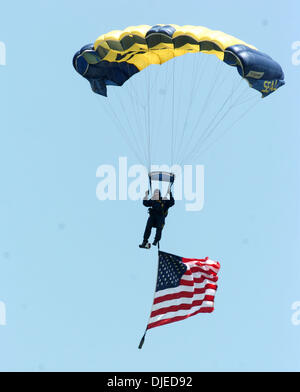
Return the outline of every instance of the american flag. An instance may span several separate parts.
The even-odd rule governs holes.
[[[207,258],[203,259],[195,259],[185,258],[159,251],[159,260],[157,281],[154,300],[147,328],[148,329],[174,322],[182,320],[199,313],[211,313],[214,309],[214,299],[217,288],[218,272],[220,268],[220,264]]]

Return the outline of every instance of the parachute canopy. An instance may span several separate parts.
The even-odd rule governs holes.
[[[81,50],[76,53],[73,59],[73,65],[76,70],[89,81],[94,92],[107,97],[107,85],[114,85],[121,86],[132,76],[152,64],[162,64],[175,57],[190,53],[200,52],[214,55],[223,62],[237,69],[239,74],[248,81],[250,87],[262,93],[262,97],[269,95],[284,84],[284,74],[279,64],[268,55],[259,51],[255,47],[244,42],[239,39],[220,31],[216,31],[200,26],[181,26],[171,24],[150,26],[146,25],[132,26],[122,30],[115,30],[101,36],[92,44],[84,46]]]

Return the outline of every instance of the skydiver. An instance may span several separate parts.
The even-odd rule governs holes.
[[[152,245],[156,246],[159,241],[160,241],[163,228],[165,223],[165,219],[168,213],[168,209],[174,205],[175,203],[172,193],[169,188],[168,193],[171,198],[162,198],[160,190],[156,189],[151,199],[148,201],[149,191],[146,191],[145,196],[143,200],[143,205],[150,208],[148,209],[149,217],[146,226],[144,234],[143,242],[138,246],[141,248],[150,248],[150,244],[148,244],[148,240],[151,234],[152,228],[156,228],[156,234]]]

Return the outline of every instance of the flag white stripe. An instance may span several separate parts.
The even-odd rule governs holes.
[[[199,278],[206,277],[206,278],[211,280],[216,279],[216,276],[211,274],[207,274],[203,272],[193,272],[191,276],[191,274],[187,274],[185,273],[182,277],[182,279],[187,280],[193,281],[195,278]]]

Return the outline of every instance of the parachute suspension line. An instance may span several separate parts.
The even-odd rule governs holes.
[[[193,137],[199,127],[199,122],[200,124],[202,120],[206,113],[208,113],[209,108],[211,105],[211,103],[215,101],[216,93],[217,95],[219,91],[221,86],[224,82],[224,78],[220,83],[219,80],[221,78],[221,74],[220,69],[221,64],[222,63],[218,62],[215,69],[215,73],[213,76],[212,83],[213,83],[212,87],[208,91],[208,93],[205,101],[203,106],[200,111],[199,117],[194,126],[193,129],[192,137]]]
[[[144,129],[145,137],[146,153],[145,157],[148,157],[146,158],[147,162],[147,167],[149,171],[150,158],[149,160],[149,157],[150,153],[149,152],[149,146],[148,139],[149,139],[147,123],[147,105],[146,105],[143,110],[144,114]]]
[[[139,138],[140,138],[140,142],[143,147],[143,155],[144,159],[140,162],[149,166],[149,159],[148,136],[148,131],[147,106],[147,96],[145,96],[145,89],[144,87],[142,93],[140,92],[139,85],[141,84],[145,87],[145,79],[146,77],[144,72],[134,75],[138,78],[142,78],[144,81],[142,84],[140,79],[136,83],[132,81],[132,78],[129,79],[134,92],[132,96],[132,100],[136,109],[137,114],[138,112],[138,117],[140,121],[140,125],[137,128],[136,132]]]
[[[253,97],[249,98],[248,97],[250,95],[249,92],[249,88],[248,85],[236,99],[228,109],[227,111],[220,120],[215,126],[214,129],[210,130],[210,134],[216,129],[219,124],[227,115],[232,108],[235,108],[245,103],[252,101],[255,99],[255,101],[254,105],[251,106],[246,108],[245,115],[244,113],[240,116],[237,118],[239,119],[244,117],[251,109],[253,107],[258,103],[257,96],[257,95]],[[241,102],[241,100],[246,94],[247,99]],[[234,119],[233,124],[234,124],[238,121]]]
[[[103,105],[107,114],[109,118],[113,118],[116,128],[125,141],[129,146],[137,159],[139,160],[141,159],[137,150],[135,149],[130,140],[128,137],[126,130],[121,121],[118,117],[114,110],[112,109],[112,105],[108,104],[107,106],[105,105]]]
[[[132,81],[132,78],[129,78],[128,83],[129,81],[129,86],[128,90],[133,108],[134,108],[134,112],[133,114],[135,118],[137,127],[136,130],[137,137],[139,140],[139,144],[141,145],[142,155],[144,157],[146,157],[147,151],[146,145],[144,141],[143,142],[144,132],[142,132],[144,128],[143,121],[143,114],[144,116],[143,110],[145,106],[145,102],[140,98],[140,95],[138,89]],[[145,164],[145,160],[144,158],[141,162],[141,163]],[[127,64],[128,69],[129,69],[129,65]]]
[[[232,108],[236,106],[236,102],[238,102],[241,96],[241,95],[245,93],[245,89],[236,99],[233,104],[229,107],[217,122],[214,126],[209,132],[204,140],[198,142],[194,149],[193,148],[192,154],[193,158],[196,154],[197,156],[197,147],[201,148],[200,147],[200,143],[202,143],[203,146],[205,142],[212,133],[218,126],[228,114]],[[246,114],[248,113],[249,109],[248,107],[246,110],[246,113],[242,115],[238,118],[238,120],[242,118]],[[255,106],[254,104],[253,106]],[[235,125],[235,122],[234,123]]]
[[[150,173],[151,169],[151,135],[150,130],[151,132],[150,117],[150,89],[151,85],[150,80],[150,72],[148,72],[148,89],[147,94],[148,102],[147,100],[148,114],[147,122],[148,136],[148,170]]]
[[[139,132],[141,138],[141,142],[144,147],[144,158],[143,163],[149,166],[148,147],[147,122],[147,113],[146,111],[147,105],[145,93],[145,89],[144,87],[142,91],[140,91],[139,86],[140,84],[145,85],[145,74],[143,73],[138,73],[139,77],[140,75],[143,80],[143,83],[138,83],[136,84],[137,92],[135,96],[135,101],[137,102],[137,106],[142,109],[140,110],[141,116],[141,125],[139,129],[138,130],[138,134]],[[132,82],[132,85],[134,85],[134,82]]]
[[[213,126],[215,122],[216,120],[217,122],[218,117],[222,112],[222,111],[226,106],[229,101],[231,101],[232,96],[234,93],[232,90],[230,93],[224,101],[222,105],[220,107],[217,112],[208,125],[202,132],[197,142],[198,147],[200,144],[205,142],[205,141],[212,132],[213,129],[214,130]],[[233,104],[232,104],[226,113],[229,113],[230,109],[235,105]],[[238,89],[239,89],[241,85],[240,83]],[[210,130],[211,126],[212,128],[212,130]]]
[[[260,100],[256,100],[253,105],[252,105],[249,107],[236,119],[221,133],[223,134],[218,135],[210,144],[206,146],[206,148],[199,151],[199,154],[195,155],[195,160],[199,155],[200,157],[200,153],[203,154],[208,150],[217,142],[230,130],[243,118],[247,115],[248,115],[251,110],[255,108],[254,107],[258,105],[259,102],[261,102]]]
[[[174,58],[172,60],[173,64],[172,71],[172,117],[171,121],[172,121],[171,140],[171,166],[173,165],[174,153],[174,126],[175,100],[175,55]]]
[[[135,127],[131,124],[130,117],[127,112],[126,108],[121,97],[121,91],[120,93],[116,92],[114,95],[116,99],[121,107],[121,112],[124,116],[127,122],[128,126],[128,128],[127,132],[125,127],[125,132],[128,134],[128,140],[130,140],[131,141],[130,143],[132,146],[132,142],[131,139],[129,136],[130,135],[132,135],[133,141],[133,143],[135,147],[139,152],[139,154],[141,153],[137,139],[136,132],[133,132],[134,128]]]
[[[154,78],[152,75],[152,82],[150,87],[151,89],[151,96],[152,98],[150,107],[151,123],[151,164],[156,159],[155,154],[157,151],[156,147],[157,139],[159,142],[159,131],[161,128],[161,124],[157,121],[161,119],[161,110],[162,105],[160,105],[159,99],[159,95],[157,95],[158,87],[160,85],[157,85],[159,78],[161,75],[161,70],[157,70],[157,72],[154,72]],[[161,65],[155,65],[157,64],[151,66],[153,72],[155,67],[161,67]],[[157,108],[158,105],[159,111]]]
[[[191,109],[193,105],[193,98],[195,94],[195,90],[197,91],[203,76],[206,63],[207,63],[208,56],[204,56],[203,59],[204,59],[201,63],[201,69],[199,69],[199,72],[196,72],[196,68],[197,58],[196,56],[192,56],[193,58],[193,64],[191,82],[191,87],[189,90],[190,92],[189,97],[189,101],[187,107],[186,113],[184,117],[183,127],[182,128],[180,140],[178,147],[177,155],[180,159],[181,153],[181,151],[184,147],[184,138],[187,128],[188,123],[188,119],[190,118]]]
[[[154,119],[153,112],[153,108],[155,101],[155,99],[153,103],[153,94],[151,94],[151,90],[153,90],[158,78],[158,73],[155,73],[155,77],[151,79],[151,64],[140,74],[144,81],[142,84],[143,88],[143,93],[140,95],[143,96],[144,102],[143,111],[144,123],[138,131],[144,141],[143,143],[145,147],[145,155],[147,163],[148,171],[150,171],[151,164],[152,158],[153,145],[154,133],[155,129],[153,123]],[[139,99],[138,95],[136,99]]]
[[[181,117],[182,119],[182,105],[181,103],[183,94],[181,93],[183,90],[182,86],[183,82],[183,77],[180,77],[180,76],[184,74],[184,72],[185,56],[181,56],[177,58],[176,57],[176,61],[180,61],[181,59],[181,71],[179,75],[179,80],[180,78],[179,85],[178,95],[176,90],[175,96],[179,95],[178,96],[178,98],[176,108],[176,122],[174,117],[175,124],[175,128],[174,151],[174,160],[178,159],[177,158],[177,153],[176,155],[178,139],[177,135],[178,135],[179,131],[176,130],[179,128],[180,120]],[[176,74],[175,76],[175,80],[177,80]],[[179,70],[179,65],[178,67],[178,72]]]
[[[228,101],[231,100],[231,93],[225,100],[221,106],[216,114],[204,130],[191,151],[190,152],[190,156],[192,157],[196,154],[197,150],[201,148],[201,147],[212,133],[226,116],[230,111],[233,108],[234,104],[233,104],[227,108],[227,109],[223,115],[221,114]],[[219,117],[220,114],[222,118],[217,118]]]
[[[142,162],[141,163],[145,164],[145,158],[147,154],[147,150],[146,145],[143,139],[144,139],[144,135],[143,128],[144,130],[143,119],[143,111],[141,112],[138,103],[137,99],[135,99],[131,95],[132,104],[135,109],[135,111],[134,115],[136,119],[137,125],[136,131],[137,137],[142,148],[143,153],[142,154],[144,158]],[[142,109],[143,110],[143,106]]]
[[[179,146],[178,155],[179,157],[186,153],[181,151],[187,149],[188,142],[186,142],[184,137],[187,132],[187,129],[189,125],[189,121],[191,118],[191,111],[193,107],[195,100],[196,91],[200,90],[200,86],[203,76],[207,72],[205,72],[208,60],[208,56],[204,56],[202,61],[200,61],[201,67],[199,67],[198,60],[202,57],[200,53],[200,57],[193,55],[194,63],[191,80],[190,96],[189,103],[184,121],[181,139]],[[191,135],[188,139],[191,140]]]
[[[155,113],[156,103],[157,99],[155,99],[155,94],[154,94],[158,77],[159,72],[155,72],[153,79],[152,72],[152,67],[157,65],[153,65],[148,67],[148,84],[147,92],[148,106],[148,138],[149,154],[149,158],[148,171],[151,172],[151,166],[153,159],[153,152],[155,152],[153,147],[155,140],[155,135],[156,131],[155,124]]]
[[[234,94],[234,92],[237,86],[234,81],[233,79],[231,90],[231,96],[230,103],[232,103],[232,98]]]
[[[139,125],[140,119],[139,114],[139,110],[137,106],[135,98],[134,100],[131,92],[129,88],[128,92],[128,95],[130,99],[132,112],[133,112],[133,116],[135,121],[135,129],[132,129],[132,133],[134,134],[134,138],[136,138],[137,146],[137,147],[140,146],[140,148],[142,156],[144,156],[144,148],[143,144],[140,139],[139,134],[139,132],[134,132],[140,128],[140,123]]]
[[[130,99],[130,89],[128,89],[128,84],[125,88],[125,85],[124,87],[121,91],[119,90],[113,94],[113,95],[121,108],[121,112],[125,118],[127,122],[129,128],[127,130],[124,125],[125,133],[127,134],[127,138],[130,142],[129,143],[130,148],[132,149],[132,143],[139,152],[139,156],[143,157],[138,159],[140,160],[138,161],[144,162],[143,158],[144,154],[143,149],[144,151],[143,143],[139,143],[137,139],[138,135],[139,137],[139,132],[135,132],[135,128],[134,123],[132,125],[129,119],[130,117],[127,112],[127,108],[133,110],[133,106],[128,105],[127,102],[124,106],[122,98],[122,94],[126,95],[126,100],[128,100],[128,95]],[[134,115],[133,117],[135,118],[135,122],[137,122],[137,120]]]
[[[153,118],[156,118],[157,120],[155,124],[152,128],[154,129],[152,141],[153,151],[159,150],[160,137],[160,133],[162,132],[164,126],[165,126],[164,122],[167,118],[166,114],[165,116],[165,111],[167,99],[166,96],[167,88],[169,84],[170,75],[169,70],[170,66],[170,62],[169,61],[161,65],[161,66],[165,68],[164,71],[160,75],[162,78],[162,87],[158,92],[160,93],[161,97],[161,104],[158,109],[158,113],[154,112]],[[156,135],[156,141],[154,138],[154,132]]]
[[[257,100],[257,97],[251,96],[250,97],[246,97],[244,101],[242,101],[235,105],[235,107],[242,105],[255,99]],[[248,95],[250,95],[249,93]]]
[[[211,103],[213,101],[214,93],[216,94],[218,91],[220,86],[219,81],[220,75],[221,77],[220,66],[221,62],[217,62],[214,68],[214,72],[212,78],[212,86],[211,88],[207,90],[207,93],[202,106],[199,114],[193,127],[188,141],[185,146],[185,157],[188,156],[188,152],[190,147],[190,144],[193,143],[195,134],[204,115],[205,114],[206,114]],[[206,72],[202,72],[205,73],[206,75]]]
[[[237,93],[240,88],[243,79],[239,79],[237,83],[235,88],[233,83],[233,86],[228,96],[227,96],[217,112],[204,129],[201,133],[196,142],[192,150],[186,152],[191,159],[195,153],[208,139],[221,122],[235,105],[235,103],[239,100],[239,96],[233,104],[232,103],[222,117],[222,112],[225,108],[228,103],[232,101],[233,96]],[[200,127],[196,124],[196,129]],[[221,116],[220,120],[217,119]],[[213,125],[217,122],[215,126]],[[187,157],[185,155],[184,159]]]
[[[142,157],[144,157],[141,162],[145,164],[145,158],[146,146],[144,142],[143,141],[143,135],[140,131],[141,127],[143,130],[143,117],[141,111],[143,107],[142,99],[141,101],[139,98],[139,94],[136,88],[135,83],[132,82],[132,78],[128,79],[129,84],[128,85],[126,81],[126,88],[122,90],[126,92],[129,96],[132,104],[131,106],[136,125],[136,127],[133,131],[136,142],[141,146],[141,151]],[[129,66],[127,63],[128,71],[129,73]]]

